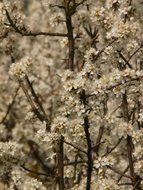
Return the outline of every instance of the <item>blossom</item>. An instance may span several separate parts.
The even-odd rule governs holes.
[[[139,117],[138,121],[143,121],[143,110],[140,110]]]
[[[20,62],[12,63],[12,65],[10,67],[9,72],[10,76],[15,78],[18,79],[22,80],[25,76],[30,70],[32,63],[30,58],[28,57],[24,57],[24,58],[19,61]]]
[[[16,163],[20,161],[19,152],[20,151],[22,146],[19,146],[21,145],[17,143],[13,141],[14,142],[10,141],[6,143],[2,142],[0,142],[0,158],[3,163],[12,164],[12,163]],[[22,160],[23,158],[24,160],[24,155],[21,151],[21,162]]]
[[[142,28],[142,7],[138,1],[110,0],[90,0],[86,1],[78,0],[74,1],[50,0],[31,1],[3,0],[0,4],[0,55],[1,59],[0,74],[0,157],[1,164],[0,179],[3,183],[7,183],[9,189],[32,190],[59,189],[60,178],[64,178],[64,189],[81,190],[87,189],[96,190],[103,190],[132,189],[136,185],[143,186],[143,181],[138,182],[143,176],[142,162],[143,152],[143,132],[142,128],[143,114],[143,93],[142,44],[143,33]],[[125,177],[131,173],[124,173],[126,167],[131,165],[131,156],[133,161],[134,175],[132,179]],[[19,82],[21,87],[17,94],[13,96]],[[73,67],[71,71],[68,62],[73,62]],[[118,185],[118,180],[123,172],[124,174]],[[8,67],[11,78],[7,75]],[[47,125],[45,121],[48,121],[48,130]],[[129,136],[132,143],[129,143]]]
[[[25,118],[26,120],[30,120],[34,118],[34,113],[32,112],[28,112]]]
[[[88,62],[93,61],[95,57],[99,52],[94,49],[96,48],[90,48],[90,49],[86,51],[86,53],[84,57],[87,63]]]
[[[37,179],[33,179],[32,177],[27,176],[20,170],[16,167],[15,166],[14,171],[13,169],[11,176],[12,174],[12,180],[10,184],[10,189],[13,189],[16,185],[19,189],[23,190],[21,189],[26,190],[33,190],[37,189],[46,190],[46,187],[43,186],[42,182],[38,181]]]
[[[112,165],[113,164],[113,160],[111,158],[103,157],[98,157],[97,161],[96,159],[94,163],[94,164],[96,168],[100,168],[101,166],[101,168],[105,166]]]
[[[106,0],[106,7],[109,9],[113,7],[113,5],[119,2],[118,0]]]
[[[139,161],[135,163],[135,171],[139,176],[143,177],[143,160],[139,160]]]

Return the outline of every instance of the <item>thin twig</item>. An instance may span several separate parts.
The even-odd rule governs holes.
[[[138,49],[136,50],[131,54],[129,60],[128,58],[128,63],[136,53],[138,53],[143,46],[143,42],[139,47],[140,48],[136,48]]]
[[[76,149],[85,154],[87,154],[87,152],[83,150],[83,149],[72,143],[68,142],[65,140],[63,140],[65,144],[69,145]]]
[[[132,183],[121,183],[117,185],[122,186],[126,186],[124,185],[132,186]]]
[[[34,141],[30,140],[27,141],[31,151],[30,150],[30,154],[34,155],[33,156],[42,167],[42,168],[47,174],[48,175],[52,175],[50,176],[54,175],[54,171],[53,168],[46,163],[45,162],[43,159],[42,155],[40,154],[39,147]]]
[[[88,0],[82,0],[82,1],[76,4],[76,8],[77,7],[81,5],[87,1]]]
[[[107,150],[107,152],[102,156],[106,156],[111,153],[116,149],[123,139],[123,137],[121,137],[113,147]]]
[[[48,177],[54,177],[52,176],[49,174],[49,175],[45,173],[40,172],[36,172],[28,168],[23,165],[21,165],[22,168],[27,171],[34,174],[39,175],[45,176]]]
[[[112,85],[106,88],[106,90],[110,91],[111,90],[121,85],[123,85],[123,82],[122,81],[114,85]],[[132,78],[128,80],[126,80],[124,84],[127,83],[129,83],[133,81],[137,81],[143,78],[143,76],[139,76],[139,77]]]
[[[6,24],[5,22],[5,24],[11,27],[16,31],[14,32],[21,34],[23,36],[35,36],[33,37],[37,36],[41,36],[42,35],[47,36],[51,36],[64,37],[68,37],[68,35],[66,34],[60,33],[56,33],[42,32],[35,32],[27,31],[24,27],[23,29],[19,29],[17,25],[15,24],[10,15],[8,11],[5,9],[7,18],[10,24]]]
[[[133,190],[141,190],[141,188],[140,185],[139,185],[142,180],[141,179],[137,181],[136,184],[134,185]],[[138,185],[139,185],[139,186]]]
[[[45,117],[43,117],[43,116],[39,110],[36,106],[34,101],[32,99],[28,92],[27,88],[26,87],[22,81],[19,81],[20,86],[24,92],[31,107],[33,112],[34,112],[37,117],[41,122],[45,121]]]
[[[47,129],[51,128],[49,126],[49,122],[45,111],[41,102],[40,102],[39,98],[36,93],[32,85],[32,84],[29,79],[27,75],[25,77],[27,84],[27,85],[30,90],[35,102],[40,109],[43,114],[43,120],[46,121],[47,127]]]
[[[107,93],[109,93],[106,91],[110,91],[109,92],[115,88],[121,85],[125,85],[125,84],[130,83],[134,81],[138,81],[143,79],[143,76],[136,76],[138,77],[131,78],[127,80],[124,80],[124,84],[123,82],[123,81],[116,83],[116,84],[105,87],[104,91]],[[87,97],[85,98],[91,98],[89,97],[95,96],[95,97],[98,95],[94,94],[90,94],[85,96]],[[101,93],[103,92],[99,92],[99,94]]]
[[[125,173],[116,168],[112,166],[108,166],[106,167],[118,174],[122,175],[124,177],[132,179],[132,177],[126,174],[123,174]]]
[[[127,135],[127,149],[128,157],[130,172],[130,174],[132,178],[132,186],[134,187],[137,181],[137,175],[135,173],[134,169],[133,154],[133,146],[132,137],[129,135]],[[124,119],[128,124],[130,120],[130,118],[128,104],[127,98],[127,94],[125,94],[127,93],[123,94],[122,106],[124,117]]]
[[[100,56],[105,50],[105,49],[113,44],[117,39],[116,38],[114,39],[110,42],[98,52],[99,53],[95,56],[94,61],[94,62],[97,61],[97,60]]]
[[[96,146],[94,148],[94,153],[95,151],[98,156],[98,152],[100,147],[101,142],[100,144],[103,134],[104,130],[104,126],[102,124],[99,129],[99,130],[96,142]]]
[[[17,98],[18,92],[20,87],[19,86],[16,90],[11,103],[9,105],[6,112],[4,117],[3,118],[0,122],[0,124],[4,123],[7,117],[13,106],[15,102],[16,96]]]
[[[129,165],[128,165],[123,172],[124,175],[128,170],[129,168]],[[119,183],[123,176],[122,174],[118,179],[117,182]]]
[[[126,64],[130,69],[133,69],[132,65],[128,62],[130,61],[127,61],[127,60],[121,52],[122,51],[117,51],[119,55]]]
[[[84,164],[88,162],[84,161],[80,160],[82,161],[78,161],[74,162],[76,161],[71,161],[67,163],[64,163],[64,165],[65,167],[71,165],[80,164]]]

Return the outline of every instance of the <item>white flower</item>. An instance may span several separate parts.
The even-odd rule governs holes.
[[[34,113],[30,111],[26,114],[25,120],[30,120],[34,118]]]
[[[64,39],[60,41],[60,44],[63,49],[67,44],[68,46],[68,42],[67,38],[62,38]]]
[[[94,49],[96,48],[90,48],[90,49],[86,51],[84,58],[85,58],[86,62],[88,62],[92,61],[99,52]]]
[[[21,155],[21,157],[22,159],[23,155],[22,151],[20,151],[22,147],[21,145],[13,141],[11,141],[4,143],[5,142],[0,142],[0,157],[1,161],[5,163],[6,162],[10,164],[12,164],[14,160],[15,161],[21,160],[19,158],[19,155],[20,157],[19,152]]]
[[[117,0],[106,0],[106,5],[107,9],[108,9],[112,8],[113,4],[117,3],[119,1]]]
[[[101,168],[105,166],[112,165],[113,163],[113,159],[105,157],[99,157],[95,160],[94,165],[96,168],[100,168],[101,166]]]
[[[12,63],[12,65],[10,67],[9,72],[10,76],[15,78],[18,79],[23,79],[25,76],[30,70],[32,63],[31,59],[28,57],[24,57],[24,58],[19,61],[20,62]]]
[[[14,167],[12,172],[11,173],[11,179],[10,186],[10,190],[15,189],[14,187],[16,186],[18,189],[23,190],[38,190],[38,189],[42,190],[46,190],[46,189],[40,180],[39,182],[38,180],[28,176],[27,174],[26,176],[26,173],[16,167]]]
[[[140,109],[139,117],[138,121],[143,121],[143,108],[141,111]]]

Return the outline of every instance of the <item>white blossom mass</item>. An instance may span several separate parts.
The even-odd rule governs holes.
[[[25,0],[0,0],[0,190],[143,190],[143,0],[138,0]]]

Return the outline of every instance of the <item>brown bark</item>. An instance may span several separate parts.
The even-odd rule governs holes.
[[[133,147],[132,137],[129,135],[127,135],[127,150],[129,165],[130,172],[131,178],[133,189],[137,190],[141,190],[140,184],[140,180],[139,182],[140,179],[139,176],[136,175],[134,169],[133,154],[132,156],[133,152],[133,149],[134,145]],[[130,120],[129,110],[128,107],[127,94],[125,94],[127,93],[123,94],[122,107],[123,111],[124,119],[128,124]]]
[[[61,138],[58,140],[57,145],[57,168],[58,182],[59,190],[64,190],[64,145],[63,147],[64,143],[64,138],[62,135]]]

